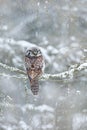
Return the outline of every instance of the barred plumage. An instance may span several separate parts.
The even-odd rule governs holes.
[[[31,90],[34,95],[38,95],[39,89],[39,85],[37,77],[36,79],[30,80],[31,86]]]

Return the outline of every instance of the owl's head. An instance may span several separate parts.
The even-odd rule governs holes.
[[[42,55],[41,50],[40,49],[36,47],[31,47],[33,48],[28,49],[26,52],[25,56],[30,58],[31,57],[38,57]]]

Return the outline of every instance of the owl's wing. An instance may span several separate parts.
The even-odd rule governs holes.
[[[30,80],[31,70],[31,68],[30,70],[31,66],[31,62],[29,58],[27,57],[25,57],[25,65],[28,77]]]
[[[29,68],[31,67],[31,63],[29,58],[25,57],[25,64],[26,68],[30,69]]]

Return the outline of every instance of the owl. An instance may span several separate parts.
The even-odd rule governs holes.
[[[39,89],[39,85],[38,81],[40,76],[43,74],[44,68],[44,59],[40,49],[37,47],[33,47],[31,48],[26,51],[25,58],[25,64],[27,73],[30,83],[30,87],[33,94],[34,95],[38,95]]]

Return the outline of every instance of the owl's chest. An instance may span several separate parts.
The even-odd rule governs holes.
[[[30,61],[31,66],[32,65],[35,64],[38,59],[37,57],[33,57],[29,59]]]
[[[30,67],[32,70],[38,68],[39,66],[39,64],[37,62],[38,58],[33,58],[31,59],[30,60]]]
[[[32,58],[27,58],[25,59],[27,67],[26,65],[26,67],[30,69],[37,69],[41,67],[42,61],[42,57],[30,57]]]

